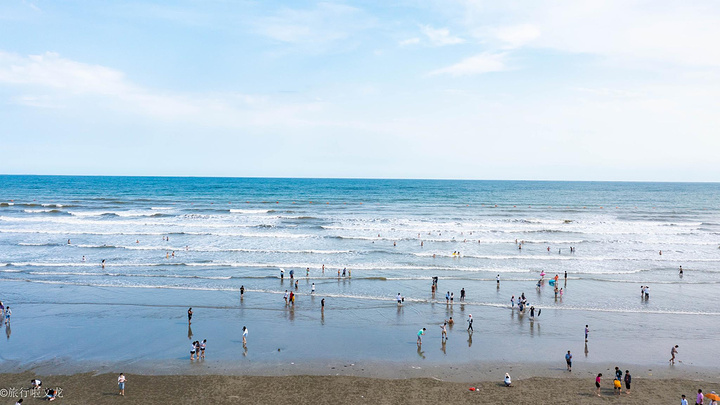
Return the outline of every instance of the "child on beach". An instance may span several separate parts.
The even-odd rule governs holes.
[[[567,368],[567,371],[571,372],[572,364],[572,356],[570,351],[569,350],[565,356]]]
[[[201,342],[199,346],[200,352],[200,357],[201,359],[205,359],[206,341],[206,339],[204,339],[202,343]]]
[[[675,363],[675,357],[678,351],[678,345],[675,345],[675,346],[671,348],[671,358],[669,361],[671,365],[674,365]]]
[[[9,325],[10,321],[10,318],[12,314],[12,312],[10,308],[10,306],[7,306],[5,310],[5,325]]]
[[[600,391],[600,385],[601,381],[602,373],[599,373],[595,379],[596,393],[597,396],[601,396]]]
[[[614,390],[614,391],[616,395],[620,395],[621,393],[621,385],[622,387],[620,380],[617,378],[615,378],[613,382]]]
[[[467,331],[470,332],[474,332],[473,325],[473,319],[471,314],[469,314],[468,321],[467,319],[468,325]]]
[[[425,334],[426,328],[422,328],[417,334],[417,344],[419,347],[422,343],[422,336]]]
[[[285,290],[284,298],[286,306],[288,304],[288,300],[289,296],[288,290]]]
[[[441,339],[443,340],[447,339],[447,321],[445,321],[441,326],[440,324],[441,332]]]
[[[631,376],[629,370],[626,370],[624,379],[626,390],[626,394],[630,394],[631,380]]]
[[[120,373],[119,378],[118,376],[118,381],[119,395],[124,396],[125,394],[125,384],[127,380],[123,373]]]
[[[244,347],[247,343],[248,330],[244,325],[243,327],[243,331],[242,336],[243,345]]]
[[[191,348],[190,352],[191,356],[190,357],[191,361],[195,359],[196,353],[196,342],[192,342],[191,344]]]

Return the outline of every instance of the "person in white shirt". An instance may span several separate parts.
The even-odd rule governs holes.
[[[243,331],[242,336],[243,341],[243,345],[244,347],[247,343],[248,330],[244,325],[243,327]]]
[[[125,383],[127,380],[123,373],[121,373],[118,378],[118,381],[119,395],[124,396],[125,394]]]
[[[315,292],[315,283],[312,283],[311,292],[311,294],[314,294]]]
[[[511,385],[511,378],[509,374],[510,373],[506,373],[505,375],[504,382],[506,387],[512,386]]]

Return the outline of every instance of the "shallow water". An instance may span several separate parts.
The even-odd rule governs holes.
[[[213,342],[212,350],[226,358],[267,363],[297,359],[358,359],[459,363],[475,359],[493,361],[552,361],[571,348],[580,360],[602,362],[613,356],[637,363],[664,364],[671,344],[680,344],[685,362],[710,367],[720,351],[712,342],[720,311],[714,304],[720,279],[720,184],[268,179],[133,178],[0,176],[0,299],[13,308],[11,337],[0,343],[1,359],[28,364],[66,355],[78,360],[125,361],[137,356],[175,362],[187,357],[187,306],[197,308],[192,330]],[[534,321],[509,309],[510,297],[522,293],[543,313]],[[458,321],[443,352],[437,326],[451,315]],[[556,300],[546,280],[539,290],[535,286],[543,270],[547,278],[559,274],[563,295]],[[238,340],[243,323],[250,327],[252,345],[245,355]],[[294,310],[285,306],[281,296],[286,289],[299,293]],[[414,335],[423,325],[429,330],[419,354]],[[476,331],[469,343],[464,321],[472,312]],[[590,324],[592,337],[584,357],[583,325]],[[440,277],[438,295],[430,294],[430,276]],[[640,299],[640,285],[650,285],[650,300]],[[407,298],[399,309],[393,300],[398,291]],[[454,306],[444,304],[447,291],[455,292]],[[292,269],[300,282],[296,291],[288,278]],[[461,287],[469,294],[464,305],[458,301]],[[352,277],[336,277],[341,268],[350,269]],[[318,306],[324,296],[328,305],[323,317]],[[239,302],[239,286],[246,287],[245,300]],[[316,284],[316,297],[309,296],[311,282]],[[520,251],[514,240],[525,241]]]

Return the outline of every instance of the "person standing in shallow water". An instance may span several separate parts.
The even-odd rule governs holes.
[[[187,313],[188,315],[188,323],[191,324],[191,321],[193,313],[192,308],[189,308]]]
[[[572,371],[572,356],[570,351],[569,350],[565,356],[567,368],[567,371],[570,372]]]

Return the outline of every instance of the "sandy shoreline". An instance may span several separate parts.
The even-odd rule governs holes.
[[[346,376],[310,376],[304,375],[282,376],[173,375],[143,375],[127,374],[126,397],[117,396],[117,373],[38,376],[30,372],[14,374],[0,374],[0,396],[4,389],[28,387],[31,378],[40,377],[45,387],[61,387],[63,397],[55,403],[80,404],[167,404],[223,404],[228,403],[277,404],[286,403],[309,404],[413,404],[468,403],[503,404],[514,403],[553,404],[561,403],[588,404],[613,402],[627,404],[668,403],[679,402],[681,393],[693,399],[698,387],[707,392],[720,389],[720,384],[688,379],[634,378],[631,395],[614,396],[609,377],[603,380],[602,398],[594,397],[594,379],[592,375],[568,375],[564,378],[535,377],[514,380],[512,388],[506,388],[499,380],[473,383],[441,381],[433,378],[409,378],[395,379]],[[37,399],[29,398],[24,401],[32,404]],[[478,391],[470,392],[469,387],[477,387]],[[6,394],[3,400],[11,400]],[[603,373],[607,377],[612,373]]]

